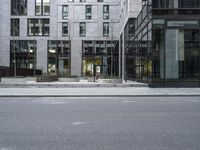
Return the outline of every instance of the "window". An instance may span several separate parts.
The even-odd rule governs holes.
[[[65,22],[63,23],[62,24],[62,35],[64,36],[68,36],[68,24],[69,23]]]
[[[86,23],[85,22],[81,22],[80,25],[80,37],[85,37],[86,35]]]
[[[62,8],[62,17],[63,19],[67,19],[68,17],[68,12],[69,10],[68,5],[63,5]]]
[[[86,0],[80,0],[80,2],[86,2]]]
[[[109,5],[104,5],[103,8],[103,19],[109,19]]]
[[[65,76],[70,76],[71,60],[70,58],[71,54],[71,46],[70,41],[51,40],[49,41],[48,42],[48,74],[51,75],[57,75],[67,77]]]
[[[36,69],[36,59],[37,51],[36,53],[37,45],[36,41],[31,40],[26,41],[22,40],[11,40],[10,43],[10,67],[13,68],[14,68],[15,65],[16,67],[18,75],[20,73],[20,69],[32,69]],[[24,70],[22,73],[24,76]]]
[[[86,5],[86,19],[92,19],[92,6],[90,5]]]
[[[198,0],[179,0],[179,8],[199,8],[200,6],[200,1]]]
[[[11,28],[10,26],[11,30],[11,34],[9,35],[14,36],[19,36],[20,28],[19,30],[20,26],[20,21],[19,23],[20,20],[16,18],[15,19],[11,19]]]
[[[49,36],[50,31],[48,30],[50,30],[49,27],[49,19],[28,19],[28,36]]]
[[[50,14],[50,0],[36,0],[35,13],[35,15],[40,16],[40,15],[49,16]]]
[[[103,25],[103,35],[104,37],[108,37],[109,35],[109,23],[108,22],[104,22]]]
[[[153,7],[154,8],[174,8],[174,0],[154,0],[152,1]]]
[[[11,0],[11,15],[27,15],[27,0]]]
[[[97,0],[97,2],[103,2],[103,0]]]
[[[118,76],[119,74],[119,46],[118,41],[94,41],[84,41],[83,39],[82,44],[82,71],[83,75],[88,76],[100,75],[105,76]],[[112,49],[112,53],[111,51]]]
[[[74,2],[74,0],[68,0],[68,2]]]

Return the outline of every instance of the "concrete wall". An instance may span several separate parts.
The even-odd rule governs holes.
[[[9,66],[10,62],[10,40],[9,42],[10,34],[10,25],[9,27],[10,21],[10,1],[6,0],[2,0],[4,1],[1,1],[1,11],[0,9],[1,13],[1,28],[0,28],[1,30],[0,35],[1,33],[0,40],[0,66]]]

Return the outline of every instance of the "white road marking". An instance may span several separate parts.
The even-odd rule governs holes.
[[[49,100],[42,100],[40,101],[32,101],[34,104],[34,102],[39,103],[46,104],[50,104],[54,105],[59,104],[71,104],[72,102],[63,101]]]
[[[77,126],[86,124],[86,122],[83,122],[79,121],[78,122],[74,122],[71,124]]]
[[[134,103],[138,101],[136,101],[123,101],[123,103]]]
[[[14,149],[8,148],[3,147],[5,148],[0,148],[0,150],[12,150]]]

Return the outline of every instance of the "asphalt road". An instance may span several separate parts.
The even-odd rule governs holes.
[[[158,97],[140,98],[133,97],[135,98],[0,98],[0,150],[200,150],[200,97]]]

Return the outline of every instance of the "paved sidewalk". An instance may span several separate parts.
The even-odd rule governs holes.
[[[121,88],[123,87],[103,88],[93,87],[91,88],[0,88],[0,97],[120,97],[125,96],[129,97],[144,96],[200,96],[200,88],[155,88],[141,87],[139,88],[135,87],[131,87]]]

